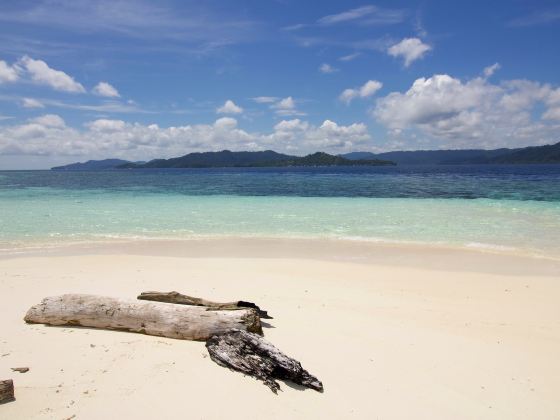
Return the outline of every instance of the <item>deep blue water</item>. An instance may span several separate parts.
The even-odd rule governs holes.
[[[403,198],[458,198],[473,199],[478,198],[549,201],[560,201],[560,165],[448,165],[426,166],[411,165],[390,167],[274,168],[159,169],[88,172],[18,171],[0,171],[0,190],[10,190],[28,188],[45,188],[67,190],[81,190],[138,191],[159,194],[265,196],[338,197]]]

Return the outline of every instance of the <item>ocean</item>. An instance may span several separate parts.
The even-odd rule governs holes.
[[[321,238],[472,248],[500,252],[526,253],[546,257],[560,258],[560,165],[441,165],[433,166],[289,168],[156,169],[91,172],[19,171],[0,171],[0,250],[4,252],[18,251],[40,246],[56,246],[74,243],[148,239],[188,239],[218,237]]]

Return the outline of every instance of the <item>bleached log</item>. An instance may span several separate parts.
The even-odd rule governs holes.
[[[0,380],[0,404],[10,402],[15,400],[14,389],[13,381],[11,380]]]
[[[41,303],[30,308],[24,319],[29,323],[39,323],[58,326],[80,326],[140,333],[171,338],[203,341],[214,335],[223,333],[233,329],[246,330],[255,333],[262,334],[262,329],[259,317],[255,309],[248,308],[235,311],[225,310],[210,310],[206,307],[198,306],[175,305],[167,303],[120,299],[102,296],[79,294],[68,294],[59,296],[45,298]]]
[[[234,330],[227,333],[213,336],[205,343],[212,360],[220,365],[254,377],[262,381],[275,393],[281,388],[275,379],[288,380],[296,384],[322,392],[324,387],[319,380],[304,369],[298,361],[287,356],[260,336],[241,330]]]
[[[177,304],[207,307],[216,310],[236,310],[244,308],[252,308],[256,309],[260,317],[264,319],[272,319],[272,317],[268,315],[267,311],[263,310],[254,303],[246,301],[237,301],[221,303],[210,301],[200,298],[185,295],[175,291],[167,292],[148,291],[146,292],[142,292],[136,299],[164,302]]]

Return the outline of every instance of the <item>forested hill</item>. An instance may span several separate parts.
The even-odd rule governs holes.
[[[341,155],[343,157],[351,160],[358,159],[377,159],[390,160],[400,164],[494,164],[505,164],[560,163],[560,142],[552,145],[538,146],[514,149],[509,149],[505,148],[490,150],[479,149],[461,150],[430,150],[408,151],[397,151],[380,153],[360,152],[354,152]]]
[[[234,152],[226,150],[218,152],[191,153],[181,157],[168,159],[161,159],[153,160],[144,164],[139,164],[129,163],[119,166],[119,168],[197,168],[220,167],[274,167],[297,166],[356,166],[365,165],[369,166],[384,165],[392,165],[395,163],[388,161],[379,159],[361,160],[352,160],[342,157],[319,152],[302,157],[281,154],[270,150],[257,152]]]

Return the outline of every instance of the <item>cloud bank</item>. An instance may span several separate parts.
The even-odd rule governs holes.
[[[90,121],[84,124],[82,129],[69,127],[59,115],[47,114],[29,120],[22,124],[4,126],[0,126],[0,155],[68,156],[90,158],[119,157],[136,160],[144,160],[162,157],[173,157],[196,151],[221,150],[257,150],[272,149],[289,153],[302,154],[323,150],[338,153],[359,148],[368,148],[371,141],[371,137],[365,124],[359,123],[340,125],[330,120],[326,120],[318,126],[299,119],[283,120],[276,124],[270,133],[249,132],[239,127],[236,119],[229,117],[221,117],[211,124],[199,124],[165,127],[160,127],[156,124],[147,125],[103,118]]]
[[[439,141],[440,146],[457,148],[480,147],[490,148],[497,147],[509,147],[551,143],[560,141],[560,88],[554,88],[550,85],[526,80],[510,80],[495,84],[490,83],[485,76],[463,81],[446,74],[436,74],[431,77],[417,79],[406,92],[393,92],[382,98],[378,99],[372,112],[374,118],[389,129],[391,134],[403,138],[415,132]],[[492,74],[498,67],[485,72],[486,77]],[[545,111],[539,111],[540,106]]]

